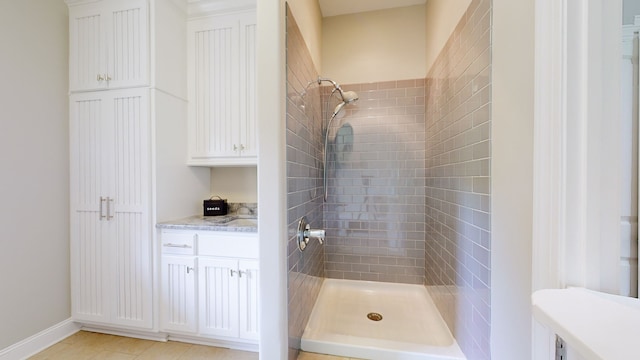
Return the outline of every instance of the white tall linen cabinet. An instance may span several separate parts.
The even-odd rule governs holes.
[[[70,28],[70,121],[71,259],[72,315],[74,320],[91,328],[147,332],[158,331],[157,302],[159,255],[155,222],[192,215],[200,211],[201,200],[208,196],[210,182],[208,169],[193,169],[184,165],[187,157],[186,44],[186,0],[68,0]]]

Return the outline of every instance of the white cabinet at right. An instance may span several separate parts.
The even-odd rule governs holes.
[[[161,330],[169,333],[170,338],[192,341],[206,341],[234,348],[249,350],[257,350],[259,335],[259,280],[258,239],[255,233],[163,229],[161,235],[162,258],[161,285]]]
[[[258,262],[254,260],[240,260],[225,258],[201,257],[198,264],[199,286],[200,333],[209,335],[252,340],[258,340],[259,335],[258,328],[258,313],[257,309],[258,301]]]
[[[190,20],[188,24],[188,87],[189,109],[188,117],[189,127],[189,165],[204,166],[240,166],[257,164],[256,117],[256,78],[256,55],[256,14],[254,10],[202,17]]]

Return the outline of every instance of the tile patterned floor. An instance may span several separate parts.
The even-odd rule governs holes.
[[[235,350],[176,342],[158,342],[84,331],[80,331],[28,359],[31,360],[142,360],[190,360],[209,359],[232,360],[258,360],[258,353]]]
[[[55,344],[30,358],[30,360],[169,360],[198,360],[202,359],[233,360],[259,360],[258,353],[176,342],[158,342],[83,331],[81,331]],[[350,358],[301,352],[297,360],[357,360]]]

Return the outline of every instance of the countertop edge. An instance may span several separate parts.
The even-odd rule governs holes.
[[[582,288],[569,288],[567,289],[545,289],[534,292],[531,298],[534,318],[564,339],[569,346],[573,348],[586,359],[630,359],[640,353],[640,344],[637,340],[637,336],[640,332],[640,301],[613,295],[605,294]]]
[[[158,229],[183,230],[200,231],[234,232],[257,233],[258,229],[257,223],[256,225],[239,224],[235,225],[232,223],[237,220],[248,219],[257,221],[256,217],[239,214],[228,214],[228,215],[217,217],[207,217],[200,215],[195,215],[179,219],[164,221],[156,223],[155,227]]]

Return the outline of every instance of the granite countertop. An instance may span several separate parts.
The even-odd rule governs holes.
[[[165,229],[190,230],[220,231],[237,232],[257,232],[257,204],[251,203],[229,203],[229,214],[220,216],[209,216],[197,215],[175,220],[164,221],[156,224],[156,228]]]
[[[196,215],[185,218],[161,222],[156,225],[157,228],[164,229],[195,230],[218,231],[241,232],[257,232],[257,220],[256,216],[240,215],[208,216]]]

